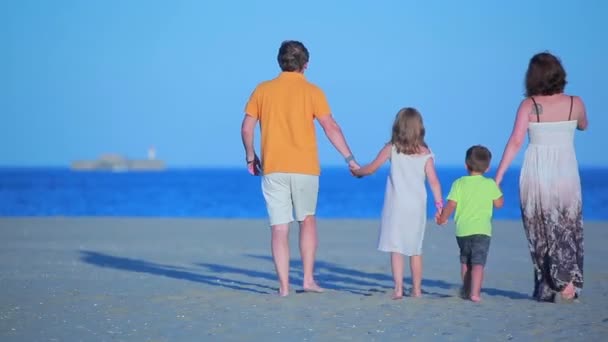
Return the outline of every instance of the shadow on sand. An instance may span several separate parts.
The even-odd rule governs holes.
[[[92,251],[80,251],[80,258],[82,262],[100,267],[161,276],[200,283],[207,285],[260,294],[274,294],[278,289],[274,286],[267,285],[276,283],[276,275],[274,271],[268,272],[234,266],[209,263],[196,263],[198,267],[192,269],[150,262],[144,260],[120,257]],[[316,278],[323,287],[330,290],[346,292],[358,295],[370,296],[376,293],[385,293],[388,289],[392,289],[392,275],[383,273],[370,273],[348,268],[334,263],[318,260],[315,265]],[[424,293],[431,297],[444,298],[453,296],[460,285],[432,279],[423,279]],[[513,299],[530,299],[530,296],[519,292],[489,288],[484,288],[482,292],[491,296],[501,296]],[[302,264],[300,260],[291,260],[290,284],[296,288],[300,287],[302,283]],[[272,264],[272,257],[264,255],[255,255],[247,254],[245,257],[268,262]],[[406,277],[405,283],[410,285],[411,279]],[[428,289],[439,289],[441,292],[432,292]]]
[[[223,278],[216,275],[206,275],[190,271],[184,268],[149,262],[143,260],[119,257],[97,252],[89,251],[80,251],[80,259],[85,263],[105,268],[109,268],[139,273],[144,273],[200,283],[213,286],[218,286],[236,290],[264,294],[272,292],[258,290],[258,288],[269,290],[273,290],[272,287],[254,283]]]

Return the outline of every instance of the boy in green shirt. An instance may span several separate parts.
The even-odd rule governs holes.
[[[489,169],[491,158],[491,153],[485,146],[477,145],[469,148],[466,153],[465,163],[469,175],[461,177],[453,183],[447,198],[448,202],[443,210],[436,218],[437,224],[444,225],[454,210],[456,211],[454,218],[456,225],[456,238],[460,250],[461,272],[463,284],[462,295],[475,302],[481,301],[480,293],[486,259],[489,249],[492,226],[491,224],[493,207],[502,208],[504,201],[503,194],[493,179],[488,178],[483,176]]]

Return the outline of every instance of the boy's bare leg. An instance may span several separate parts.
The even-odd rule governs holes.
[[[394,281],[394,291],[392,297],[394,300],[403,298],[403,283],[404,261],[404,257],[402,254],[395,252],[391,252],[391,264]]]
[[[300,222],[300,229],[299,242],[300,250],[303,266],[303,271],[304,275],[303,280],[303,290],[309,292],[323,292],[323,289],[314,281],[314,268],[315,258],[318,241],[315,215],[310,215]]]
[[[421,286],[422,278],[422,256],[420,255],[410,256],[410,266],[412,277],[412,288],[411,297],[418,297],[422,296]]]
[[[288,236],[289,230],[288,224],[282,224],[278,225],[271,226],[272,234],[271,239],[272,253],[276,271],[279,279],[279,295],[283,297],[289,295],[289,261],[290,261]]]
[[[475,302],[481,301],[480,292],[483,279],[484,265],[472,265],[471,276],[471,288],[470,299]]]
[[[462,287],[461,292],[460,294],[462,298],[466,299],[470,297],[471,289],[471,268],[468,264],[462,263],[461,264],[461,269]]]

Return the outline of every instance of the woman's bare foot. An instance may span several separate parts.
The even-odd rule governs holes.
[[[567,284],[567,285],[561,292],[561,296],[563,299],[570,300],[574,298],[576,294],[576,291],[574,286],[572,282],[571,282]]]
[[[470,298],[471,301],[476,302],[476,303],[481,302],[481,297],[477,295],[471,295]]]
[[[319,286],[316,282],[314,282],[307,284],[303,284],[303,290],[304,292],[319,293],[323,293],[324,291],[324,289]]]

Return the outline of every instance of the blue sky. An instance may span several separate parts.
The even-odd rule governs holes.
[[[306,77],[324,89],[334,113],[359,161],[371,160],[388,137],[394,116],[400,107],[415,106],[422,112],[427,130],[427,141],[437,156],[438,165],[462,165],[465,149],[478,142],[492,148],[497,163],[512,127],[516,108],[523,97],[523,77],[530,56],[546,49],[560,56],[568,73],[567,92],[581,96],[586,102],[590,123],[589,131],[576,136],[576,146],[581,166],[608,166],[608,154],[598,148],[606,144],[608,76],[608,45],[606,41],[608,5],[600,0],[590,1],[366,1],[362,0],[289,2],[279,1],[75,1],[0,1],[0,40],[3,46],[0,56],[0,166],[68,166],[73,159],[92,159],[107,151],[144,159],[148,146],[155,145],[158,156],[174,167],[240,166],[244,159],[239,130],[245,102],[256,84],[279,74],[275,56],[281,41],[289,39],[303,40],[312,55]],[[342,159],[318,130],[322,165],[342,165]]]

